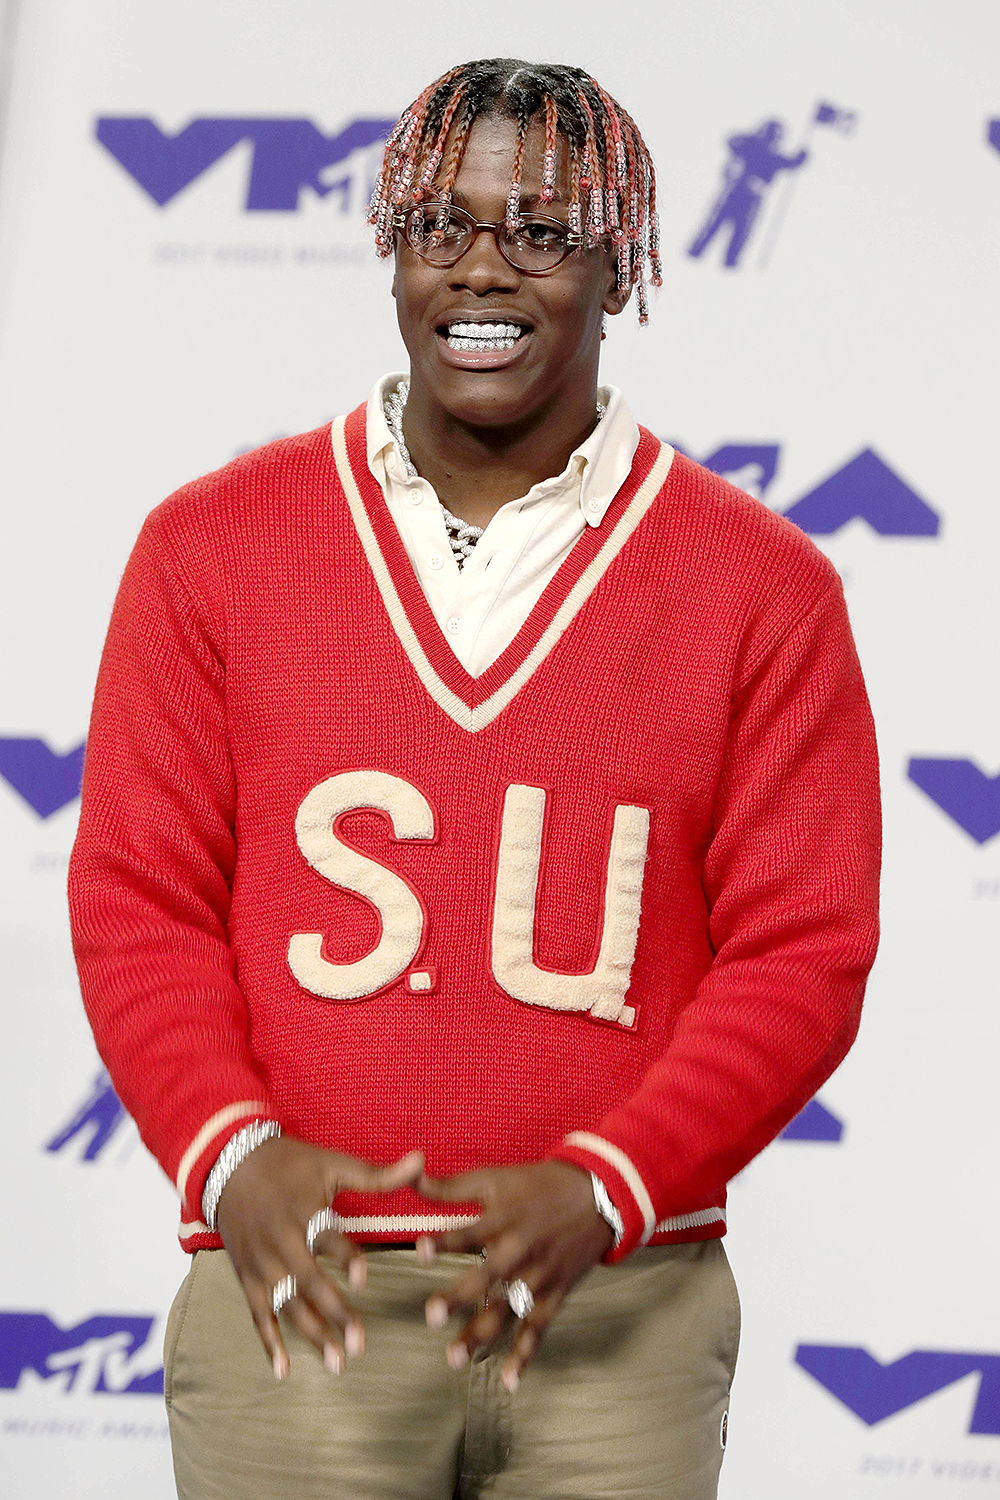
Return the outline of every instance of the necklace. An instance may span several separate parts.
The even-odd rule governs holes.
[[[409,392],[409,382],[405,380],[400,382],[397,388],[385,394],[383,400],[383,412],[388,428],[398,447],[401,458],[409,478],[418,478],[417,472],[403,437],[402,420]],[[454,516],[440,501],[450,546],[460,570],[483,534],[484,528],[476,527]],[[602,420],[606,412],[606,406],[598,400],[596,408],[598,422]]]

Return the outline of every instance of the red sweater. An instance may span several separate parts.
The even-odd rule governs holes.
[[[148,518],[121,584],[98,682],[70,889],[75,942],[87,1012],[119,1095],[182,1196],[181,1242],[189,1249],[221,1243],[200,1221],[204,1180],[222,1145],[238,1126],[265,1115],[300,1137],[381,1163],[420,1147],[434,1176],[550,1155],[599,1173],[626,1223],[621,1248],[724,1233],[725,1184],[807,1101],[851,1045],[876,941],[877,769],[871,720],[838,579],[830,564],[798,529],[644,432],[628,479],[600,528],[586,529],[509,649],[477,680],[466,675],[435,623],[365,459],[364,407],[329,427],[265,447],[182,489]],[[406,1189],[388,1199],[345,1195],[337,1205],[360,1240],[403,1239],[442,1222],[442,1210]]]

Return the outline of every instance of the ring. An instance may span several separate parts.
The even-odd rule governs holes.
[[[325,1207],[313,1215],[308,1222],[305,1235],[307,1250],[312,1254],[315,1241],[320,1234],[326,1231],[337,1227],[338,1220],[331,1207]]]
[[[533,1309],[535,1304],[534,1296],[524,1280],[518,1279],[510,1283],[502,1282],[501,1289],[509,1305],[511,1310],[518,1319],[523,1319],[529,1315]]]
[[[296,1295],[297,1287],[296,1276],[288,1274],[276,1283],[272,1292],[272,1308],[276,1318],[281,1310],[288,1301]]]

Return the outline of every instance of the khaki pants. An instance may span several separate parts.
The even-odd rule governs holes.
[[[739,1306],[732,1275],[719,1240],[638,1251],[617,1267],[598,1266],[578,1283],[559,1311],[514,1397],[504,1391],[498,1374],[511,1332],[459,1374],[446,1366],[445,1344],[461,1324],[433,1334],[424,1326],[424,1302],[468,1267],[469,1257],[449,1255],[424,1268],[408,1250],[370,1251],[368,1287],[353,1299],[366,1323],[368,1351],[338,1377],[328,1374],[314,1349],[283,1323],[292,1369],[286,1382],[276,1383],[225,1251],[199,1251],[172,1307],[166,1336],[165,1389],[180,1500],[462,1500],[488,1494],[492,1500],[644,1500],[712,1500],[716,1495],[729,1393],[739,1340]]]

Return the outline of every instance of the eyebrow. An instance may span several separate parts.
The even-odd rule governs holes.
[[[540,194],[521,194],[519,198],[519,206],[522,210],[537,208],[539,204]],[[569,204],[557,193],[555,197],[544,206],[549,210],[553,209],[568,208]],[[468,204],[469,199],[459,190],[452,193],[452,201],[469,212]],[[558,214],[549,213],[548,217],[558,217]]]

